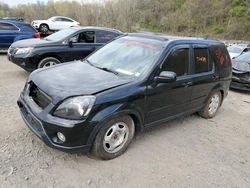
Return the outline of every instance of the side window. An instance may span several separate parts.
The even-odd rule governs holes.
[[[84,31],[86,32],[82,32],[71,38],[71,41],[74,43],[94,43],[95,41],[95,32],[93,31]]]
[[[162,70],[163,71],[170,71],[174,72],[179,76],[187,75],[188,74],[189,58],[189,48],[184,48],[180,49],[177,49],[172,52],[167,58],[163,65]]]
[[[55,18],[54,17],[54,21],[62,21],[61,18],[57,18],[59,17]]]
[[[16,30],[14,31],[18,30],[18,28],[11,24],[5,23],[0,23],[0,30]]]
[[[60,22],[61,21],[66,22],[73,22],[73,21],[66,18],[61,18]]]
[[[98,31],[97,34],[97,42],[100,43],[106,43],[118,36],[119,35],[114,34],[116,33],[105,31]]]
[[[199,73],[208,72],[212,70],[212,63],[210,63],[210,61],[209,52],[207,48],[194,48],[194,72],[195,74]]]

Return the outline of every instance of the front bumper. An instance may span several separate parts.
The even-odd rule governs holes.
[[[84,122],[73,123],[69,125],[62,126],[63,122],[56,121],[52,116],[41,118],[39,118],[37,114],[33,112],[29,105],[27,103],[25,99],[21,95],[17,103],[20,109],[21,116],[26,124],[30,129],[34,133],[47,145],[53,148],[68,152],[74,152],[88,153],[91,147],[91,143],[88,143],[89,137],[94,126],[94,123]],[[66,138],[66,142],[62,143],[58,140],[56,134],[58,131],[64,134]]]
[[[29,72],[31,72],[36,69],[37,69],[37,65],[38,59],[36,56],[36,55],[31,54],[27,56],[28,55],[21,56],[23,55],[13,55],[9,53],[7,55],[8,60],[12,62],[25,70]]]
[[[242,78],[238,76],[233,75],[232,80],[230,87],[230,88],[240,90],[246,91],[250,91],[250,79]]]

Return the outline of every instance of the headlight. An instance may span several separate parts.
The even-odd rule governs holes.
[[[53,115],[59,117],[68,119],[72,119],[77,120],[87,116],[90,112],[95,102],[96,98],[95,96],[78,96],[80,97],[76,97],[70,98],[66,100],[61,104],[60,104],[54,112]]]
[[[27,54],[32,52],[33,48],[21,48],[17,49],[17,50],[15,54]]]

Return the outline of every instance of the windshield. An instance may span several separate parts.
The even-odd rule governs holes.
[[[72,34],[76,32],[76,30],[72,28],[68,28],[70,29],[65,29],[52,34],[47,37],[43,38],[46,40],[53,41],[60,41],[64,39]]]
[[[99,68],[106,69],[122,74],[130,76],[138,77],[148,71],[153,66],[160,56],[163,50],[163,42],[157,40],[126,36],[116,40],[108,44],[96,52],[86,60],[94,66]]]
[[[237,57],[237,60],[241,61],[245,61],[250,62],[250,52],[246,52],[248,53],[245,53]]]
[[[235,46],[232,46],[228,47],[228,52],[233,53],[240,53],[244,50],[243,49]]]

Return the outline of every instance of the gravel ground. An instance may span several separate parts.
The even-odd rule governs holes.
[[[107,161],[96,160],[80,154],[68,154],[48,147],[35,136],[26,126],[20,116],[16,101],[28,75],[25,71],[8,61],[5,54],[0,54],[0,61],[0,173],[0,187],[69,187],[95,187],[108,188],[137,187],[200,187],[241,187],[250,188],[250,95],[233,91],[230,92],[218,114],[214,119],[208,120],[203,119],[196,115],[184,117],[154,128],[138,135],[125,154],[113,160]]]

